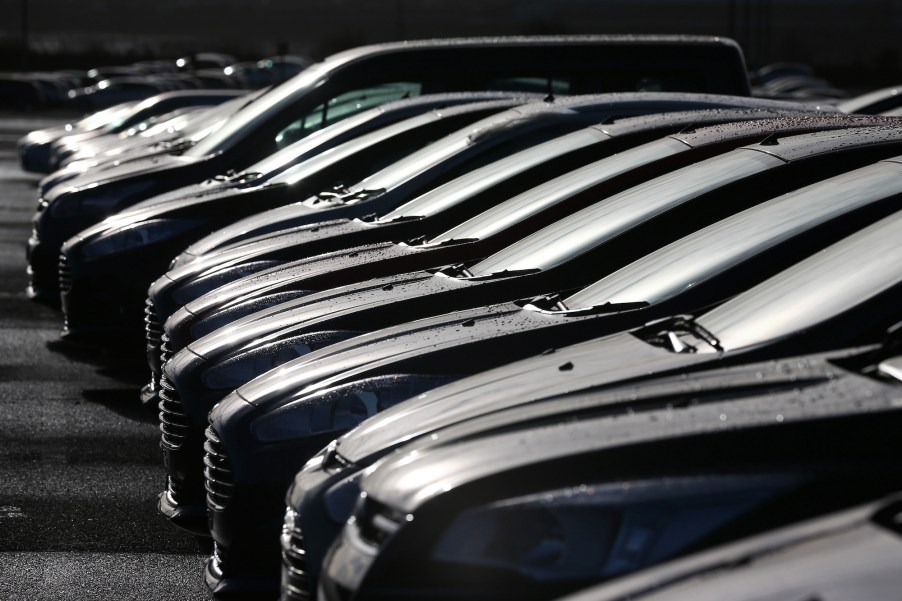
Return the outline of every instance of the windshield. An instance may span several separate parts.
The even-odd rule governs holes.
[[[471,138],[474,132],[490,131],[494,128],[501,128],[521,120],[522,116],[515,108],[483,119],[456,132],[449,134],[426,147],[387,167],[368,177],[351,188],[352,191],[364,189],[392,189],[420,173],[467,148],[472,143]]]
[[[590,128],[564,135],[536,145],[467,173],[406,203],[382,217],[379,221],[389,221],[400,218],[415,216],[421,217],[435,214],[477,194],[508,178],[567,153],[597,143],[610,137],[595,129]]]
[[[563,304],[571,310],[608,304],[643,303],[653,304],[661,302],[694,287],[760,253],[819,225],[887,197],[902,194],[902,174],[898,163],[883,162],[826,180],[753,207],[692,234],[644,257],[564,300]]]
[[[123,120],[134,112],[135,104],[131,102],[117,105],[92,114],[78,121],[76,125],[79,129],[90,131],[98,129],[102,127],[115,128],[115,123]]]
[[[290,107],[304,90],[311,90],[322,83],[321,79],[332,69],[321,63],[313,65],[286,82],[273,88],[250,105],[238,111],[219,129],[189,151],[186,155],[199,157],[219,153],[231,146],[235,141],[264,124],[271,115]]]
[[[280,171],[306,152],[323,143],[364,125],[368,122],[382,115],[382,111],[377,108],[359,114],[312,133],[308,137],[296,142],[268,157],[246,170],[264,174]],[[403,130],[392,130],[392,126],[396,128],[400,125],[396,124],[355,138],[351,141],[366,144],[371,138],[382,139]]]
[[[299,164],[293,166],[271,179],[274,184],[283,184],[292,185],[303,179],[324,166],[366,149],[380,142],[395,136],[435,121],[435,113],[431,112],[404,120],[350,140]]]
[[[781,159],[756,151],[739,149],[672,172],[620,193],[580,211],[537,232],[478,263],[469,270],[473,276],[487,276],[509,272],[546,270],[561,264],[668,210],[714,189],[785,163]]]
[[[427,245],[443,244],[453,240],[465,240],[484,239],[530,217],[599,183],[635,168],[689,149],[685,144],[671,138],[664,138],[600,160],[565,174],[520,194],[501,204],[486,211],[429,241]]]
[[[332,124],[365,110],[377,107],[391,101],[419,95],[422,85],[408,82],[397,82],[373,87],[350,91],[339,95],[313,108],[301,118],[291,123],[280,131],[275,137],[277,148],[284,148],[303,138]]]
[[[902,272],[902,211],[877,223],[778,274],[697,319],[696,323],[717,338],[723,350],[728,351],[760,344],[812,327],[857,305],[898,283]]]

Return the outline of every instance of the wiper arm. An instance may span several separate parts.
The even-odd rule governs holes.
[[[689,334],[720,352],[724,350],[719,341],[714,335],[698,324],[692,316],[686,315],[681,315],[649,323],[636,334],[650,344],[662,347],[676,353],[697,353],[697,347],[681,337],[680,334]]]
[[[328,191],[322,191],[316,194],[314,198],[314,203],[321,202],[327,202],[339,204],[346,204],[380,195],[386,191],[385,188],[373,189],[363,189],[352,191],[342,186],[338,186]]]

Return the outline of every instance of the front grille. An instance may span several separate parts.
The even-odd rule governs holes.
[[[60,254],[58,264],[58,269],[59,287],[61,292],[68,292],[72,287],[72,277],[67,258],[64,254]]]
[[[160,347],[163,333],[163,329],[158,316],[155,310],[153,300],[148,297],[145,302],[144,317],[145,329],[148,352],[157,352]]]
[[[206,438],[204,445],[204,472],[207,506],[213,510],[221,510],[225,508],[231,498],[234,486],[232,471],[226,453],[225,448],[215,431],[212,427],[208,427],[205,432]]]
[[[159,394],[160,400],[158,406],[160,410],[159,415],[161,435],[161,441],[164,448],[177,449],[185,442],[189,432],[189,420],[185,413],[178,393],[174,386],[164,374],[160,381],[160,390]]]
[[[308,601],[313,598],[311,584],[308,573],[306,553],[304,543],[304,538],[300,528],[296,524],[292,527],[283,524],[281,539],[282,547],[282,599],[294,601]]]

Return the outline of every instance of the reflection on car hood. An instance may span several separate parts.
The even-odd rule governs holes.
[[[517,412],[488,416],[480,423],[468,423],[437,432],[405,449],[417,452],[393,454],[372,467],[362,482],[363,491],[403,512],[411,512],[434,497],[463,485],[516,469],[626,446],[652,444],[659,441],[766,427],[786,428],[795,423],[879,412],[899,411],[897,384],[889,385],[844,371],[823,359],[798,358],[726,370],[713,370],[686,380],[676,377],[584,395],[574,395],[570,401],[615,406],[608,414],[564,423],[552,412],[550,422],[530,428],[510,430],[509,424]],[[473,439],[474,432],[490,432],[495,428],[498,432]]]
[[[250,294],[289,284],[294,288],[304,290],[304,279],[348,268],[402,256],[417,252],[427,252],[414,250],[410,247],[389,242],[384,242],[331,252],[273,267],[228,283],[188,303],[189,311],[196,315],[202,315],[212,310],[223,307]]]
[[[158,156],[132,161],[116,166],[92,172],[87,172],[67,181],[64,186],[57,186],[49,191],[47,200],[51,200],[60,193],[69,191],[73,189],[85,189],[132,177],[165,171],[169,169],[195,164],[199,161],[188,157],[164,154]]]
[[[376,279],[360,284],[337,288],[299,298],[258,312],[236,321],[190,344],[188,348],[194,353],[202,357],[209,357],[239,344],[258,340],[263,336],[305,330],[319,320],[333,319],[355,312],[383,307],[388,303],[421,296],[433,292],[440,292],[460,284],[450,278],[436,278],[426,271]]]
[[[359,461],[382,448],[388,448],[400,442],[470,418],[558,395],[599,388],[643,378],[652,373],[661,373],[717,359],[711,355],[669,353],[662,349],[651,346],[628,333],[614,335],[567,347],[480,373],[425,393],[412,402],[403,403],[387,410],[369,420],[350,436],[339,439],[339,452],[350,461]],[[405,424],[403,428],[392,427],[395,422]]]

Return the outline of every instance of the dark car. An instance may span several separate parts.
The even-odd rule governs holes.
[[[343,52],[305,70],[287,82],[275,88],[228,120],[222,127],[179,156],[162,155],[149,162],[134,162],[127,168],[106,170],[98,179],[87,178],[45,198],[48,209],[36,215],[36,234],[30,242],[29,265],[37,281],[54,281],[43,272],[55,273],[60,246],[66,239],[112,213],[149,197],[232,170],[242,170],[276,151],[285,138],[306,134],[330,122],[329,103],[342,96],[380,87],[390,90],[384,101],[438,91],[504,89],[516,88],[523,77],[534,76],[549,87],[557,81],[570,93],[641,89],[652,80],[656,89],[701,92],[748,94],[746,74],[738,70],[743,60],[735,44],[717,38],[566,36],[558,37],[470,39],[395,43],[365,47]],[[622,66],[627,55],[631,69],[625,73]],[[620,77],[602,77],[613,70]],[[350,116],[351,112],[343,112],[334,119]]]
[[[518,410],[469,421],[419,441],[371,467],[360,481],[361,491],[354,514],[325,559],[319,584],[319,598],[362,600],[441,597],[448,599],[548,599],[697,551],[878,498],[898,489],[900,468],[895,459],[902,441],[896,434],[902,414],[898,401],[899,380],[881,382],[828,361],[799,356],[794,362],[768,362],[736,370],[707,372],[688,382],[677,377],[586,395],[570,395],[571,408],[581,401],[583,410],[568,420],[543,412],[515,428],[507,425],[522,416]],[[295,534],[290,513],[285,534]]]
[[[108,79],[102,79],[95,84],[84,88],[71,90],[67,93],[69,106],[80,111],[95,111],[104,109],[123,102],[142,100],[163,92],[176,90],[180,87],[168,81],[155,79],[144,76],[118,76]]]
[[[559,601],[718,601],[726,599],[733,601],[793,601],[804,598],[815,599],[866,599],[870,601],[895,601],[898,597],[899,572],[902,567],[902,498],[896,494],[888,498],[697,553],[574,594]]]
[[[781,138],[781,159],[760,150],[774,151],[772,145],[748,147],[687,167],[607,199],[547,227],[474,266],[382,278],[311,295],[244,318],[184,348],[165,364],[160,396],[163,450],[169,472],[170,489],[161,499],[161,509],[175,519],[190,515],[203,491],[200,481],[202,432],[209,409],[230,390],[261,372],[253,363],[258,356],[267,369],[313,350],[377,329],[436,314],[553,291],[588,285],[597,277],[709,223],[791,189],[807,179],[818,181],[828,170],[845,171],[859,154],[838,151],[858,135],[873,141],[871,134],[846,130],[842,133],[826,133]],[[286,352],[266,353],[268,341]],[[870,155],[876,148],[866,145],[864,155]],[[250,359],[238,369],[242,357]]]
[[[65,320],[64,336],[97,338],[108,333],[120,339],[132,331],[139,338],[143,333],[143,312],[148,286],[163,273],[174,255],[196,239],[241,218],[335,186],[349,178],[359,179],[376,171],[380,165],[402,157],[438,138],[480,119],[521,103],[523,98],[510,99],[499,93],[430,95],[386,105],[348,119],[301,140],[243,172],[211,180],[151,198],[77,234],[63,245],[60,258],[61,297]]]
[[[213,106],[240,95],[240,92],[218,91],[178,91],[163,93],[140,102],[127,102],[93,114],[73,123],[58,127],[31,132],[18,141],[17,148],[21,167],[27,171],[49,173],[55,166],[51,161],[51,151],[54,144],[66,138],[73,143],[112,133],[119,133],[155,115],[159,115],[180,108],[190,106]]]
[[[401,240],[400,235],[422,237],[421,243],[394,244],[385,242],[365,247],[357,246],[379,231],[360,222],[356,241],[339,241],[342,246],[356,246],[353,255],[329,256],[328,270],[337,277],[320,283],[329,287],[418,267],[437,266],[443,262],[479,258],[529,232],[521,228],[583,206],[603,192],[612,193],[645,178],[782,130],[795,133],[850,124],[869,125],[872,121],[827,117],[822,120],[777,121],[752,125],[702,129],[624,152],[612,161],[604,160],[542,185],[513,203],[532,208],[523,213],[507,203],[496,210],[500,213],[515,211],[497,223],[489,212],[478,219],[487,223],[481,229],[468,222],[460,226],[467,234],[453,230],[440,235],[440,227],[463,218],[457,205],[477,199],[481,208],[517,191],[510,186],[519,181],[521,189],[550,177],[547,168],[575,168],[574,158],[606,155],[689,122],[708,123],[726,119],[755,119],[755,112],[712,112],[680,115],[668,114],[619,121],[534,147],[472,171],[389,213],[384,212],[408,196],[410,182],[399,188],[400,199],[369,193],[366,205],[345,204],[333,213],[336,217],[383,210],[384,214],[371,225],[385,225],[388,240]],[[157,354],[161,324],[182,304],[192,305],[188,312],[180,311],[182,329],[192,329],[194,338],[211,329],[196,323],[240,300],[243,308],[230,306],[231,313],[216,319],[225,320],[309,292],[312,283],[298,276],[311,272],[310,260],[302,259],[295,265],[290,260],[311,255],[310,238],[298,235],[312,229],[301,218],[309,209],[302,205],[270,211],[242,221],[207,238],[202,244],[218,248],[170,270],[150,288],[148,304],[148,350],[153,382],[158,381],[159,364]],[[249,241],[220,245],[212,240],[265,230],[280,221],[280,215],[301,227],[260,235]],[[398,181],[398,171],[394,167],[351,188],[351,199],[371,188],[378,189]],[[429,175],[420,164],[426,159],[414,154],[404,166],[420,180]],[[557,155],[565,162],[559,167],[548,161]],[[178,351],[184,342],[177,338],[169,348]],[[323,236],[333,228],[323,227],[313,232]],[[545,171],[533,172],[539,163],[547,163]],[[502,235],[505,229],[496,225],[518,225]],[[436,163],[434,171],[447,171],[442,163]],[[252,281],[245,277],[252,273],[261,274]],[[615,139],[597,138],[597,131]],[[557,211],[544,216],[538,214],[547,209]],[[394,223],[402,217],[407,223]]]
[[[514,202],[507,202],[446,232],[422,230],[416,242],[383,243],[355,248],[352,257],[345,253],[328,257],[330,274],[337,276],[322,284],[332,287],[363,279],[483,257],[529,232],[524,230],[508,231],[505,227],[529,219],[547,223],[549,217],[537,215],[545,208],[572,211],[603,183],[612,192],[611,179],[635,169],[630,178],[647,178],[775,133],[782,135],[855,125],[891,124],[893,120],[848,120],[844,117],[780,119],[743,125],[735,123],[723,127],[693,128],[722,119],[743,120],[763,116],[761,112],[722,112],[665,114],[639,119],[627,119],[603,127],[604,133],[622,137],[661,133],[689,122],[694,127],[668,139],[624,151],[613,161],[603,159],[541,185]],[[309,258],[290,260],[304,255],[303,246],[293,250],[291,243],[304,243],[287,236],[277,245],[272,237],[259,237],[260,242],[222,246],[219,252],[171,270],[151,288],[149,316],[157,323],[165,321],[180,304],[190,304],[190,323],[181,326],[192,329],[194,338],[211,330],[195,324],[228,307],[229,313],[216,316],[218,324],[265,307],[310,292],[310,282],[303,278],[314,269]],[[473,171],[452,183],[434,190],[417,202],[435,202],[442,207],[451,201],[439,198],[474,189],[478,182],[484,184],[504,173],[516,174],[540,156],[555,151],[556,143],[549,143],[506,159]],[[268,213],[244,221],[229,229],[246,231],[273,222]],[[565,200],[571,203],[558,208],[555,203]],[[598,147],[608,153],[610,142]],[[632,180],[619,178],[617,186]],[[415,214],[409,205],[404,215]],[[259,277],[245,277],[255,271]]]
[[[902,187],[894,182],[902,165],[880,165],[871,171],[876,178],[841,176],[759,205],[700,231],[647,256],[568,299],[557,300],[552,311],[513,303],[420,320],[335,344],[300,361],[287,363],[254,382],[257,390],[265,383],[277,384],[278,392],[251,399],[256,410],[239,420],[221,420],[219,431],[238,443],[219,446],[235,467],[230,473],[228,505],[210,501],[216,483],[207,482],[210,531],[220,550],[232,557],[227,568],[218,570],[224,582],[239,579],[265,580],[267,573],[275,581],[274,559],[277,554],[275,535],[280,491],[324,438],[336,435],[395,399],[421,394],[442,383],[562,346],[642,324],[646,319],[713,304],[849,232],[866,220],[896,208]],[[401,439],[428,434],[436,428],[437,417],[447,425],[465,417],[466,412],[447,404],[445,412],[426,395],[423,402],[433,408],[420,408],[420,399],[406,402],[407,410],[393,409],[362,430],[353,432],[358,453],[352,460],[341,455],[342,443],[334,450],[347,465],[336,479],[328,478],[327,488],[362,468],[390,450]],[[345,404],[342,421],[320,431],[304,418],[304,408],[312,403],[323,409],[332,403]],[[866,189],[870,178],[896,187],[860,201],[858,209],[847,205],[850,190]],[[271,433],[259,444],[263,430],[254,431],[251,423],[279,423],[278,434]],[[215,376],[239,375],[250,367],[246,357]],[[338,533],[334,521],[310,526],[324,538]],[[270,347],[274,366],[285,360],[287,348]],[[252,369],[265,370],[266,355],[255,356]],[[380,422],[395,434],[394,440],[378,432]],[[321,559],[325,546],[318,543],[311,552]],[[327,388],[330,402],[310,389]],[[310,507],[310,516],[319,516],[322,510]],[[711,259],[711,248],[718,249],[716,261]],[[315,580],[315,566],[307,576]],[[378,399],[378,408],[366,400]]]
[[[144,135],[128,144],[121,144],[117,148],[92,159],[74,161],[46,176],[39,182],[38,189],[39,200],[38,207],[53,187],[63,184],[89,171],[96,172],[103,169],[115,167],[131,161],[144,159],[163,154],[177,154],[189,148],[220,127],[233,114],[256,100],[265,91],[259,91],[227,100],[216,106],[187,115],[188,119],[175,122],[172,129],[157,130],[149,135]],[[63,147],[51,144],[52,151],[64,152]],[[70,158],[75,157],[81,150],[77,150]],[[57,158],[51,157],[51,163],[56,162]]]

